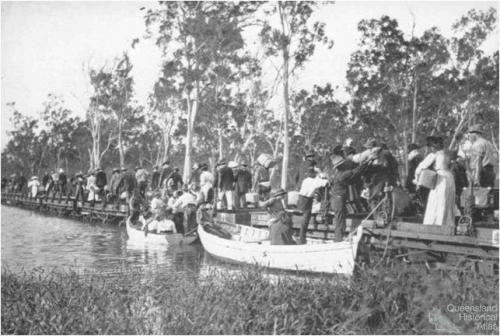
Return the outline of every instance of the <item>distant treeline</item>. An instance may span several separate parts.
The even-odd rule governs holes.
[[[436,27],[429,27],[422,35],[409,37],[402,32],[397,21],[387,16],[358,22],[360,40],[356,51],[352,52],[346,75],[349,101],[345,103],[338,100],[335,90],[330,84],[313,86],[308,90],[297,90],[294,84],[305,64],[319,47],[337,48],[325,32],[325,23],[311,21],[312,13],[332,4],[309,2],[164,2],[155,9],[145,9],[146,32],[137,33],[155,41],[163,56],[163,65],[145,107],[133,100],[134,80],[131,74],[132,65],[126,52],[113,65],[86,69],[92,90],[84,118],[76,117],[59,94],[49,93],[39,119],[17,110],[14,101],[7,105],[12,111],[13,130],[2,154],[2,174],[21,173],[29,175],[60,167],[71,173],[101,166],[106,170],[122,165],[153,167],[168,159],[188,176],[193,162],[205,162],[212,166],[222,157],[231,160],[245,160],[251,166],[260,153],[267,152],[284,164],[274,171],[274,182],[290,186],[289,179],[279,177],[282,170],[292,177],[305,153],[314,148],[324,169],[329,163],[327,157],[328,150],[350,138],[358,151],[367,138],[373,138],[388,145],[400,162],[403,170],[408,143],[422,143],[427,135],[443,136],[449,147],[456,147],[470,123],[483,123],[486,137],[496,146],[498,142],[498,103],[499,63],[498,50],[491,54],[483,54],[481,46],[497,29],[497,11],[492,8],[487,11],[470,10],[453,25],[451,38],[444,37]],[[258,28],[260,48],[247,44],[247,31]],[[263,83],[262,71],[276,71],[274,83]],[[272,111],[270,101],[277,96],[281,99],[280,111]],[[131,48],[135,47],[142,40],[134,39]]]

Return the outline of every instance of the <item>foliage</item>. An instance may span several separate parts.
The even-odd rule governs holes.
[[[459,320],[458,314],[447,312],[447,305],[498,305],[498,276],[491,278],[470,273],[430,271],[418,266],[393,265],[381,268],[361,269],[349,284],[334,277],[269,277],[259,268],[246,268],[237,273],[212,272],[200,279],[184,273],[171,273],[161,276],[139,274],[131,270],[112,278],[66,272],[36,270],[19,275],[2,270],[2,315],[1,330],[4,334],[256,334],[435,334],[436,330],[428,315],[437,309],[459,329],[459,333],[499,333],[494,330],[477,330],[475,323]],[[498,321],[498,310],[494,313]]]

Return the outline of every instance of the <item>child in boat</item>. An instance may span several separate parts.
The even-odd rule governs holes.
[[[286,195],[286,191],[282,189],[277,189],[271,196],[271,198],[265,201],[259,201],[259,206],[265,208],[272,217],[269,228],[270,232],[269,234],[271,242],[271,245],[287,245],[296,244],[296,243],[292,236],[293,232],[292,227],[292,220],[285,210],[284,197]]]

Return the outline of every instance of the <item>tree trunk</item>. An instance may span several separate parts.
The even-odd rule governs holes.
[[[118,121],[118,144],[120,160],[120,166],[123,167],[125,166],[124,157],[124,153],[122,141],[122,123],[120,119]]]
[[[287,176],[289,160],[289,142],[288,125],[290,112],[289,99],[289,59],[288,50],[284,49],[283,52],[284,67],[283,72],[283,90],[284,106],[285,108],[283,118],[284,127],[283,130],[283,141],[284,145],[283,156],[282,169],[281,184],[281,188],[287,190]]]
[[[222,130],[223,129],[219,128],[218,133],[218,145],[219,159],[220,161],[223,157],[223,143]]]
[[[417,104],[418,84],[418,76],[417,71],[415,68],[414,79],[414,86],[413,99],[412,120],[412,143],[416,143],[416,123],[417,117],[416,119],[417,109]],[[407,173],[407,169],[406,167],[406,171]]]
[[[192,147],[192,131],[198,108],[199,83],[196,82],[194,90],[194,98],[191,103],[191,99],[188,99],[188,111],[187,126],[186,147],[184,167],[183,178],[184,181],[189,181],[191,175]]]

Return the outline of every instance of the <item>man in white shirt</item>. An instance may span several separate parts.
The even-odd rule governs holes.
[[[481,125],[472,125],[468,131],[468,137],[471,142],[470,152],[471,156],[471,169],[473,169],[474,185],[479,185],[482,187],[494,187],[496,175],[495,168],[498,164],[498,159],[496,151],[491,142],[483,138],[482,133]]]
[[[196,208],[197,200],[195,195],[189,190],[185,190],[181,196],[177,199],[173,205],[174,209],[182,209],[184,216],[184,235],[191,230],[196,226]]]
[[[313,197],[317,188],[325,185],[329,181],[325,179],[318,178],[315,168],[311,166],[307,171],[307,177],[303,181],[299,193],[298,208],[302,211],[303,215],[303,220],[301,225],[300,234],[300,244],[306,244],[306,238],[307,228],[309,224],[312,212],[313,201]]]

